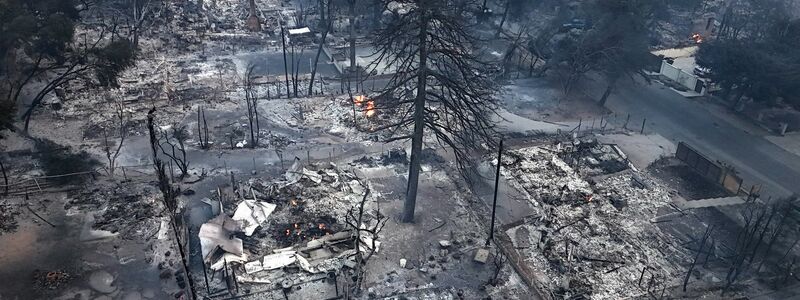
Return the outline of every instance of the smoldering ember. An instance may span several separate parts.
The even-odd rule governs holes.
[[[800,2],[791,0],[0,0],[0,300],[69,299],[790,299],[800,298],[800,209],[800,51]]]

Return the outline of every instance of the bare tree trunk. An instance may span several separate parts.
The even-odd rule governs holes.
[[[300,82],[299,83],[300,77],[299,78],[300,61],[301,63],[300,57],[302,57],[304,53],[304,48],[301,48],[300,51],[299,56],[295,64],[295,66],[293,66],[295,82],[294,80],[294,87],[295,97],[299,96],[298,95],[298,90]]]
[[[297,97],[297,81],[295,69],[295,54],[294,43],[290,41],[291,49],[291,68],[292,88],[294,93],[294,97]]]
[[[324,26],[323,25],[328,23],[326,20],[326,15],[325,11],[326,9],[326,5],[325,0],[318,0],[318,8],[320,15],[320,26]]]
[[[701,240],[699,247],[690,267],[687,271],[683,284],[683,290],[685,293],[687,289],[687,285],[692,272],[703,249],[710,232],[712,230],[712,226],[709,226],[705,232]]]
[[[354,220],[355,222],[350,226],[353,227],[356,234],[354,248],[356,252],[357,266],[355,283],[353,289],[353,293],[357,295],[360,294],[361,284],[363,281],[364,269],[364,257],[361,251],[361,234],[362,230],[360,226],[363,222],[364,208],[368,196],[370,191],[369,188],[367,188],[364,195],[362,200],[359,205],[359,210],[358,217]]]
[[[39,55],[32,67],[30,73],[26,76],[24,80],[20,81],[16,88],[13,87],[13,84],[9,91],[9,95],[7,98],[13,103],[17,103],[20,95],[24,87],[35,77],[43,71],[41,67],[41,63],[43,60],[43,55]]]
[[[762,210],[757,216],[751,214],[751,218],[746,221],[745,225],[737,239],[736,246],[733,259],[731,261],[731,265],[726,276],[726,283],[721,292],[721,295],[724,295],[736,280],[743,270],[743,267],[745,259],[749,253],[750,245],[753,241],[754,235],[758,229],[766,213]],[[755,223],[751,223],[752,217],[756,217]],[[739,242],[741,239],[741,247]]]
[[[201,149],[207,149],[210,145],[207,122],[206,120],[204,108],[198,106],[197,115],[197,127],[198,137],[200,144]]]
[[[504,24],[507,18],[508,13],[510,6],[510,0],[506,0],[506,1],[503,14],[497,31],[495,35],[497,37],[499,37],[502,32]]]
[[[163,203],[166,209],[175,240],[181,259],[184,275],[186,276],[189,293],[189,300],[197,299],[197,297],[193,279],[189,272],[188,262],[186,258],[186,252],[180,237],[178,223],[175,217],[178,212],[178,207],[176,197],[178,196],[179,190],[173,187],[167,177],[164,164],[158,157],[157,147],[160,147],[159,140],[155,129],[154,120],[155,106],[148,112],[147,119],[147,123],[154,166],[157,174],[159,184],[159,188],[163,196]]]
[[[312,95],[314,81],[318,65],[319,58],[323,49],[325,42],[327,36],[330,30],[332,24],[328,24],[325,30],[322,35],[319,47],[315,57],[314,64],[313,62],[311,73],[309,87],[308,91],[308,95]]]
[[[103,131],[104,137],[104,148],[107,159],[109,164],[108,168],[108,172],[109,176],[113,177],[117,166],[116,161],[119,155],[128,133],[127,126],[128,119],[125,117],[123,105],[117,103],[115,116],[117,120],[118,124],[116,124],[117,128],[115,128],[119,137],[119,141],[115,149],[112,151],[111,147],[108,140],[108,136],[105,130]]]
[[[355,72],[357,70],[356,66],[355,41],[355,8],[356,0],[349,0],[349,34],[350,42],[349,40],[350,56],[350,66],[351,72]]]
[[[285,76],[286,88],[287,98],[291,98],[291,96],[289,86],[289,80],[287,58],[286,50],[286,46],[285,31],[283,26],[281,26],[282,47],[283,51],[284,68],[285,72]]]
[[[419,35],[419,63],[417,79],[416,96],[414,102],[414,132],[412,138],[412,146],[406,199],[404,205],[403,222],[413,222],[416,202],[421,161],[421,157],[424,128],[424,122],[427,82],[427,29],[428,25],[427,14],[425,4],[425,0],[420,0],[418,4],[421,11]]]
[[[773,232],[767,245],[761,260],[756,270],[756,273],[760,271],[764,263],[767,259],[772,248],[778,236],[779,236],[787,218],[786,215],[781,215],[781,219],[776,227]]]
[[[260,126],[258,108],[257,103],[258,105],[258,99],[257,97],[253,97],[253,107],[255,120],[256,130],[256,134],[255,143],[257,146],[260,142]]]
[[[81,74],[89,69],[88,65],[77,69],[78,63],[74,61],[65,71],[46,84],[37,94],[33,99],[31,103],[22,116],[24,123],[23,132],[27,133],[32,115],[35,108],[39,106],[44,98],[51,92],[65,84],[73,80],[78,78]]]
[[[140,16],[139,15],[140,11],[139,9],[138,0],[133,0],[133,4],[134,22],[135,22],[133,30],[133,42],[134,48],[138,48],[139,40],[139,27],[138,25]]]
[[[770,214],[768,218],[766,223],[761,230],[756,243],[754,246],[749,258],[748,259],[748,267],[752,262],[757,253],[758,249],[762,243],[766,232],[768,230],[772,220],[776,213],[775,209],[771,209]]]
[[[160,149],[162,154],[166,155],[170,160],[175,162],[181,172],[180,178],[184,178],[188,173],[188,168],[189,162],[186,154],[185,141],[188,135],[185,131],[185,127],[180,126],[176,123],[173,123],[171,136],[166,132],[160,132],[164,138],[164,142],[169,146],[170,151],[167,151],[159,140],[156,144]]]
[[[248,111],[249,127],[251,144],[251,148],[256,148],[256,138],[254,125],[253,108],[250,99],[247,99],[247,107]]]
[[[257,111],[257,96],[255,93],[253,85],[253,73],[255,65],[250,64],[247,68],[244,80],[245,98],[247,106],[247,117],[249,122],[249,126],[251,143],[251,148],[256,148],[259,142],[258,137],[259,131]]]
[[[206,119],[204,107],[202,110],[203,128],[205,139],[204,137],[205,143],[204,147],[207,148],[210,146],[209,140],[209,136],[208,127]]]
[[[205,144],[203,136],[203,134],[201,126],[201,108],[202,107],[198,106],[197,111],[197,127],[198,139],[200,144],[200,148],[205,149]]]
[[[606,103],[616,84],[617,79],[615,78],[609,82],[607,87],[599,101],[599,105],[604,107]]]
[[[532,59],[531,58],[531,62],[529,66],[529,72],[528,76],[531,77],[533,76],[533,71],[535,67],[535,65],[539,60],[539,56],[532,53],[532,56],[536,58]]]
[[[4,164],[3,163],[1,159],[0,161],[0,171],[2,171],[2,173],[4,180],[4,185],[5,183],[4,190],[4,195],[6,195],[8,194],[9,186],[8,179]]]
[[[353,117],[353,123],[356,128],[358,128],[358,121],[356,111],[356,107],[355,100],[353,96],[350,77],[348,77],[347,86],[347,93],[348,93],[352,109]]]

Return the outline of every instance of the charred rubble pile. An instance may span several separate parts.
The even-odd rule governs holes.
[[[558,157],[569,165],[574,169],[582,176],[595,176],[611,174],[623,171],[628,169],[629,165],[625,154],[615,145],[599,143],[596,139],[589,139],[587,140],[575,140],[567,144],[563,144],[557,145],[558,153]]]
[[[6,232],[12,232],[17,229],[18,225],[16,218],[21,212],[14,206],[6,203],[0,203],[0,235]]]
[[[554,298],[571,298],[612,299],[645,297],[649,294],[658,295],[665,287],[674,286],[684,272],[681,264],[689,259],[684,250],[652,222],[658,208],[668,205],[670,200],[666,189],[634,170],[618,171],[618,167],[609,168],[597,167],[606,164],[597,158],[609,157],[606,161],[615,161],[610,153],[597,146],[581,150],[571,149],[556,145],[511,150],[503,159],[503,176],[536,206],[535,213],[518,226],[508,228],[506,232],[517,250],[534,269],[541,270],[543,276],[538,280],[543,289],[551,292]],[[580,173],[564,161],[561,157],[583,162],[579,167],[591,171]],[[603,175],[601,170],[613,173]]]
[[[153,236],[161,230],[162,217],[158,215],[161,208],[158,191],[153,188],[137,185],[127,185],[114,188],[102,187],[77,192],[70,196],[64,207],[68,215],[74,215],[89,211],[93,216],[94,220],[93,229],[107,231],[113,234],[117,234],[124,239],[132,239],[145,240]]]
[[[316,163],[303,165],[297,159],[281,178],[270,181],[252,179],[245,183],[238,184],[235,190],[236,198],[230,201],[222,201],[222,213],[201,226],[199,234],[203,259],[213,272],[232,267],[237,282],[245,284],[278,284],[290,286],[346,272],[354,272],[364,261],[363,256],[370,256],[379,250],[378,233],[386,219],[374,207],[376,196],[370,194],[367,184],[350,171],[344,170],[332,163]]]
[[[398,111],[398,106],[389,99],[383,98],[371,98],[367,95],[355,94],[351,96],[347,95],[342,96],[318,97],[303,100],[294,113],[295,119],[302,120],[301,124],[323,129],[329,134],[344,138],[350,141],[376,141],[389,138],[389,132],[397,130],[389,130],[381,131],[380,128],[395,128],[391,125],[400,123],[403,113]]]
[[[408,159],[408,155],[406,150],[402,148],[395,148],[391,149],[385,153],[381,153],[378,157],[373,155],[369,156],[366,155],[353,161],[355,163],[365,167],[373,167],[391,165],[397,164],[400,165],[406,165],[409,163]]]

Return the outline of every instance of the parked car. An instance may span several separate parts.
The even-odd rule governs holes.
[[[584,19],[580,19],[576,18],[562,24],[562,32],[564,31],[568,31],[572,29],[578,29],[583,30],[591,28],[591,23]]]
[[[693,73],[699,77],[703,78],[707,78],[710,76],[711,70],[708,68],[702,67],[698,65],[699,66],[695,66],[693,70]]]

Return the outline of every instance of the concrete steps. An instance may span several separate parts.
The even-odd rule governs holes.
[[[746,202],[745,199],[738,196],[733,196],[729,197],[711,198],[706,199],[687,201],[682,201],[676,202],[676,205],[682,209],[688,209],[708,207],[715,207],[733,205],[742,204]]]

